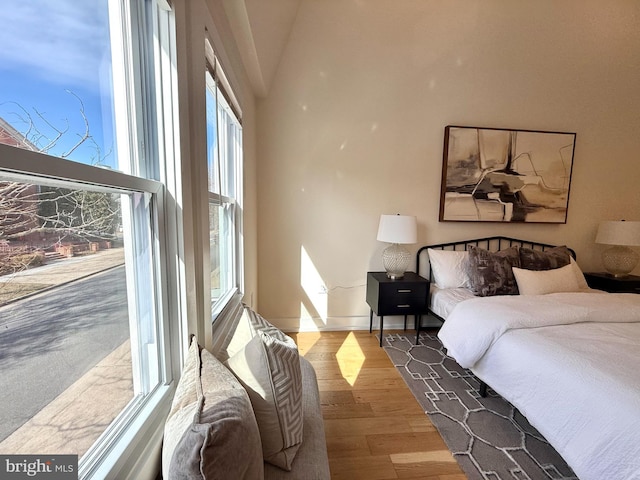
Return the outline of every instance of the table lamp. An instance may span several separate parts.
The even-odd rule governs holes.
[[[381,215],[377,237],[377,241],[392,243],[383,252],[383,264],[389,278],[394,279],[398,279],[402,278],[410,263],[412,257],[410,253],[402,244],[412,244],[417,242],[417,222],[415,216],[398,215]]]
[[[602,253],[602,259],[605,270],[612,275],[616,277],[622,277],[626,276],[635,268],[638,263],[639,257],[637,253],[629,247],[640,245],[640,221],[622,221],[605,221],[600,223],[595,242],[599,244],[613,245]]]

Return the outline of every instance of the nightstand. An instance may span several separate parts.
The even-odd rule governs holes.
[[[623,277],[615,277],[607,273],[601,273],[585,273],[584,275],[589,287],[613,293],[640,293],[640,276],[630,275]]]
[[[427,313],[429,286],[429,281],[413,272],[405,272],[403,278],[394,280],[387,277],[386,272],[367,272],[367,279],[366,300],[370,307],[370,333],[372,332],[373,316],[374,312],[380,319],[380,346],[382,346],[383,326],[384,316],[393,315],[404,315],[406,329],[406,315],[416,315],[416,325],[419,326],[420,320],[420,315]]]

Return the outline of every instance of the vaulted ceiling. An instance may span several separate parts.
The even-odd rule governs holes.
[[[223,0],[223,5],[228,18],[248,76],[255,94],[261,97],[266,96],[269,90],[294,23],[301,0]]]

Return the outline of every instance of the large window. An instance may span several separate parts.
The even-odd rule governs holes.
[[[207,151],[209,214],[210,272],[210,281],[213,318],[222,307],[231,294],[242,287],[241,266],[241,222],[242,209],[241,205],[242,193],[242,129],[239,118],[239,110],[237,106],[231,107],[234,99],[220,67],[214,58],[206,72]]]
[[[166,173],[173,170],[171,154],[173,117],[160,111],[171,107],[173,73],[172,15],[166,3],[149,0],[56,0],[7,0],[0,16],[0,283],[0,408],[3,420],[0,430],[1,454],[78,454],[80,478],[124,478],[117,473],[138,461],[146,446],[137,432],[157,430],[171,401],[170,384],[177,365],[179,281],[170,261],[177,248],[176,232],[169,229]]]
[[[69,0],[50,2],[42,0],[8,0],[3,3],[3,11],[0,19],[0,142],[79,162],[111,168],[118,168],[118,153],[115,139],[113,104],[114,91],[111,46],[109,0],[80,2]]]

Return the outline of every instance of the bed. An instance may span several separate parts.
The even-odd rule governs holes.
[[[563,457],[581,480],[640,480],[640,295],[605,293],[588,288],[571,249],[504,237],[482,239],[423,247],[419,252],[417,270],[431,281],[430,311],[444,322],[438,334],[449,355],[516,407],[545,437]],[[552,257],[564,248],[565,256],[560,264],[552,260],[539,269],[529,269],[530,264],[513,267],[517,293],[494,293],[491,285],[478,288],[477,277],[473,283],[465,275],[488,264],[477,260],[477,252],[482,251],[486,259],[508,250],[512,259],[522,250],[541,259],[548,255]]]

